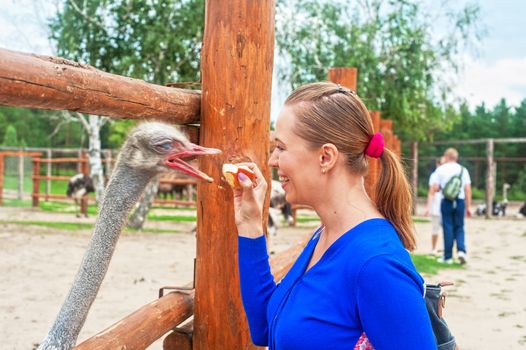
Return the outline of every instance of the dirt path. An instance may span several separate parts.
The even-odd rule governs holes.
[[[448,287],[445,316],[462,350],[495,349],[526,349],[526,302],[525,298],[526,282],[526,220],[500,219],[487,220],[481,219],[470,219],[466,224],[469,261],[465,268],[460,270],[441,270],[439,274],[428,279],[432,283],[448,280],[456,283],[455,287]],[[429,225],[418,225],[420,233],[430,231]],[[428,238],[425,243],[420,245],[424,248],[429,247]]]
[[[458,284],[449,290],[446,317],[463,350],[503,348],[508,349],[524,349],[526,345],[526,302],[523,296],[526,288],[526,255],[524,248],[526,241],[526,220],[490,220],[470,219],[467,223],[467,240],[470,257],[469,264],[463,270],[443,270],[439,276],[434,276],[428,281],[453,280]],[[90,237],[90,231],[66,232],[39,227],[0,224],[0,336],[6,350],[31,349],[45,334],[67,292]],[[148,223],[150,227],[177,229],[178,234],[122,234],[107,275],[79,338],[83,340],[114,323],[146,303],[155,299],[159,287],[166,285],[183,285],[191,280],[193,261],[195,254],[195,237],[191,232],[193,224],[174,225],[166,222]],[[26,220],[79,221],[72,214],[61,215],[25,209],[0,207],[0,220]],[[309,232],[314,222],[298,228],[282,228],[277,236],[272,238],[270,250],[277,252],[283,250]],[[419,252],[428,253],[430,223],[417,224]],[[150,349],[163,349],[159,340]],[[93,222],[95,218],[87,218],[80,222]]]

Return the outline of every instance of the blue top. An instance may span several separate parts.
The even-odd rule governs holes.
[[[257,345],[268,346],[270,350],[309,349],[352,349],[364,331],[376,350],[389,349],[424,350],[437,348],[423,297],[424,281],[416,271],[408,253],[404,248],[393,226],[386,219],[371,219],[361,223],[348,231],[332,244],[315,265],[305,272],[319,237],[317,230],[288,273],[278,285],[274,282],[269,265],[265,237],[251,238],[239,237],[239,264],[242,298],[253,342]]]

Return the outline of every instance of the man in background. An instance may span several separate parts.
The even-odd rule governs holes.
[[[471,182],[469,173],[467,169],[458,163],[458,151],[453,148],[448,148],[444,154],[444,161],[446,162],[436,169],[436,182],[432,186],[435,192],[442,191],[453,177],[460,176],[461,182],[460,190],[457,196],[453,199],[443,198],[441,202],[441,210],[443,231],[444,243],[444,255],[438,261],[449,264],[453,263],[453,247],[456,241],[457,252],[457,256],[461,264],[467,263],[467,254],[465,242],[464,216],[471,216],[470,206],[471,204]]]

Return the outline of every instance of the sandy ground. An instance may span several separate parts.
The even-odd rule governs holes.
[[[442,270],[439,275],[427,278],[430,283],[449,279],[457,284],[449,289],[446,311],[446,318],[463,350],[486,349],[526,349],[526,302],[524,297],[526,288],[526,219],[501,219],[485,220],[476,218],[467,220],[467,241],[470,261],[463,270]],[[71,232],[40,227],[0,224],[0,336],[3,349],[30,349],[43,338],[63,301],[90,238],[90,231]],[[192,280],[195,251],[195,236],[191,232],[192,224],[165,223],[148,223],[148,227],[173,228],[178,232],[173,234],[125,234],[121,237],[107,275],[79,338],[82,341],[121,319],[141,306],[155,299],[159,288],[166,285],[183,285]],[[53,214],[27,209],[0,207],[0,220],[44,220],[93,222],[94,218],[78,219],[68,214]],[[283,250],[309,232],[315,223],[309,223],[296,228],[282,227],[277,236],[272,237],[270,250],[276,252]],[[430,223],[417,223],[419,253],[428,253],[430,245]],[[149,349],[163,349],[161,340],[152,345]]]

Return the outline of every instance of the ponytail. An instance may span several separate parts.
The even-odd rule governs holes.
[[[381,214],[385,216],[394,226],[404,247],[412,252],[416,247],[414,228],[412,218],[412,193],[407,178],[400,162],[393,152],[385,148],[381,158],[382,168],[380,177],[376,186],[376,194],[375,199],[376,205]]]

